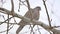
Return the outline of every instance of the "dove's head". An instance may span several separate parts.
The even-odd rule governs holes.
[[[33,9],[37,9],[39,12],[41,9],[42,8],[38,6]]]

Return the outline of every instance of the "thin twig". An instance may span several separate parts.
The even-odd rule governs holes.
[[[20,5],[21,5],[19,1],[19,5],[18,12],[20,12]],[[18,0],[20,1],[22,0]]]
[[[7,34],[8,34],[9,28],[9,15],[8,13],[8,18],[7,29]]]
[[[11,5],[12,5],[11,10],[13,13],[14,9],[14,5],[13,0],[11,0]]]
[[[26,2],[28,6],[28,10],[30,10],[30,5],[28,0],[26,0]]]
[[[10,18],[5,20],[4,22],[0,22],[0,25],[4,23],[10,19],[14,17],[10,17]]]
[[[45,7],[47,16],[48,17],[49,25],[51,28],[51,23],[48,12],[47,7],[44,0],[43,1],[43,3]]]
[[[40,30],[39,29],[38,24],[37,26],[39,34],[41,34]]]
[[[10,26],[12,25],[12,24],[9,26],[10,28],[10,29],[9,28],[8,31],[11,29],[14,27],[13,26],[11,27]],[[1,33],[6,32],[7,30],[5,30],[3,31],[0,32]],[[10,23],[9,22],[9,24],[10,24]]]
[[[24,4],[21,5],[26,5],[24,6],[29,7],[25,4],[23,3],[26,1],[20,1]]]
[[[50,27],[50,31],[52,28],[50,18],[48,12],[46,4],[44,0],[43,1],[43,3],[45,7],[47,16],[48,18],[49,25]],[[51,32],[49,33],[51,34]]]
[[[54,26],[51,28],[59,28],[60,26]]]
[[[13,0],[11,0],[11,5],[12,5],[11,10],[12,16],[14,12],[14,5]]]

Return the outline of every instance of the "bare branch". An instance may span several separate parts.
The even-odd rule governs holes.
[[[11,10],[13,13],[14,9],[14,5],[13,0],[11,0],[11,5],[12,5]]]
[[[48,17],[49,25],[51,28],[51,23],[48,12],[47,7],[44,0],[43,1],[43,3],[45,7],[47,16]]]
[[[30,5],[28,0],[26,0],[28,6],[28,10],[30,10]]]
[[[0,22],[0,26],[2,23],[4,23],[14,17],[10,17],[10,18],[4,21],[4,22]]]
[[[0,12],[6,14],[11,14],[11,12],[10,11],[3,8],[0,8]]]
[[[11,0],[11,6],[12,4],[11,11],[11,12],[13,16],[14,9],[14,5],[13,0]]]
[[[7,34],[8,34],[9,28],[9,15],[8,13],[8,18],[7,29]]]
[[[49,27],[50,28],[50,26],[49,26],[40,21],[35,20],[34,19],[31,21],[31,19],[24,17],[20,15],[19,14],[13,13],[14,14],[14,17],[17,17],[23,19],[25,21],[29,23],[31,23],[32,22],[32,24],[36,24],[36,25],[39,25],[42,26],[44,29],[46,29],[47,31],[50,31]],[[11,12],[8,10],[7,9],[0,8],[0,11],[2,9],[3,12],[4,12],[7,14],[9,13],[9,15],[11,15]],[[51,31],[57,34],[60,34],[60,30],[54,29],[54,28]],[[23,24],[20,24],[23,25]],[[4,10],[5,10],[5,11]],[[7,10],[7,11],[6,10]],[[10,12],[10,13],[9,12]]]
[[[60,26],[54,26],[51,28],[59,28]]]
[[[0,33],[6,32],[7,30],[1,31]],[[8,31],[13,28],[13,26],[12,27],[10,27],[10,29],[8,29]],[[7,22],[8,23],[8,22]],[[10,23],[9,24],[10,24]],[[11,26],[11,25],[10,25]]]

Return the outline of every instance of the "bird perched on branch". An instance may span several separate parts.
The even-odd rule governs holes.
[[[39,12],[41,9],[42,8],[38,6],[36,7],[35,8],[30,10],[29,12],[28,10],[24,16],[28,18],[38,20],[39,18],[39,14],[40,16]],[[21,23],[24,24],[28,23],[22,20],[17,24],[20,25],[16,32],[16,34],[18,34],[22,29],[25,25],[21,25]],[[31,12],[30,13],[30,11],[31,11]]]

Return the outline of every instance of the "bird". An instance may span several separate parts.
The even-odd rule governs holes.
[[[41,8],[42,7],[38,6],[32,9],[29,9],[33,12],[31,14],[30,11],[27,11],[25,15],[23,16],[31,19],[32,19],[38,20],[40,15],[39,11],[41,11]],[[22,20],[17,24],[20,25],[16,31],[16,34],[17,34],[22,30],[25,25],[21,25],[21,24],[25,24],[28,23],[24,21]],[[32,18],[31,17],[32,14]]]

